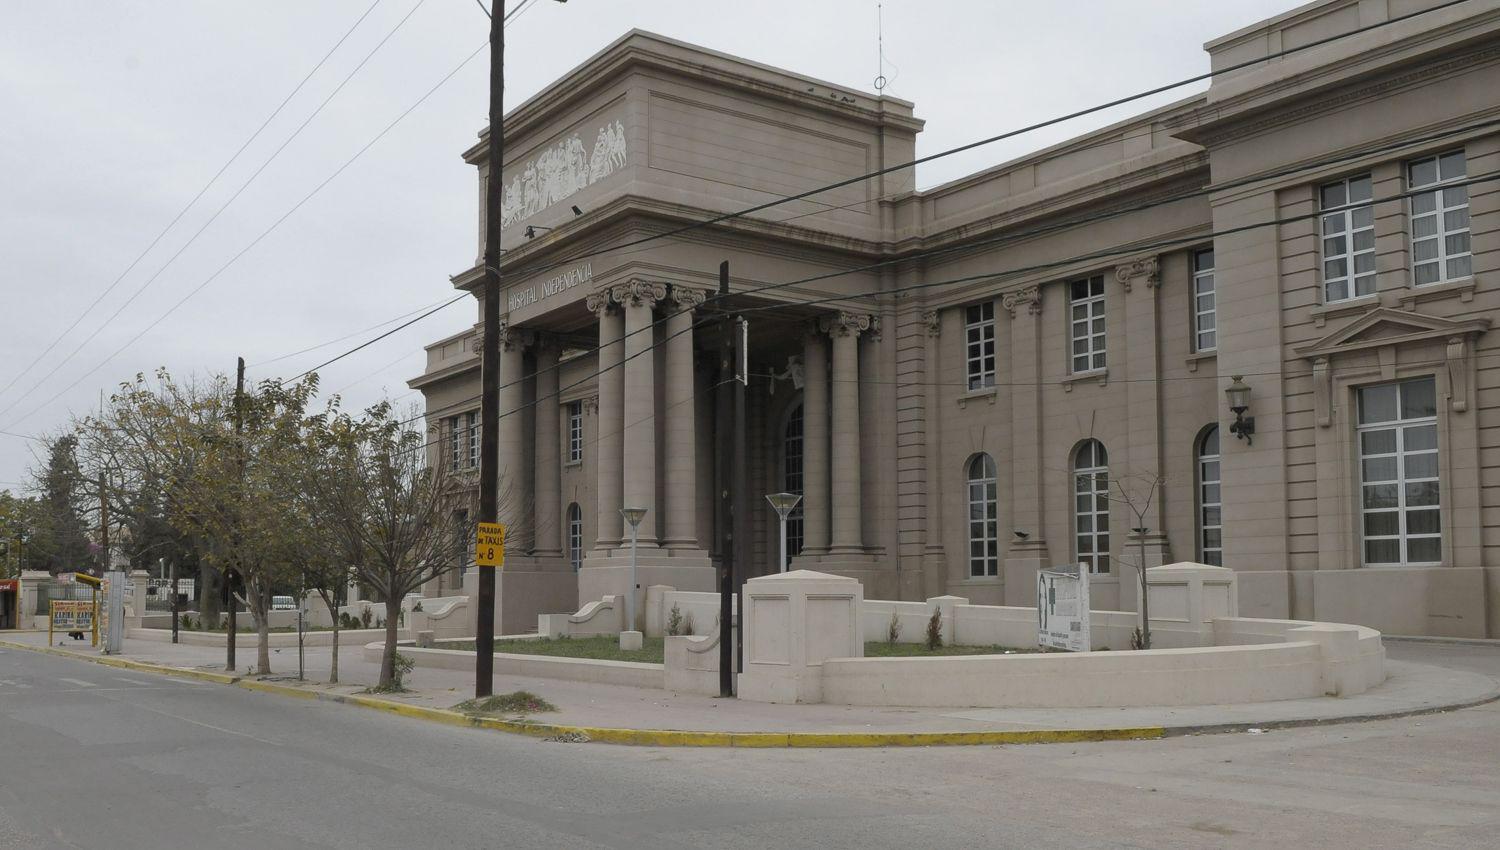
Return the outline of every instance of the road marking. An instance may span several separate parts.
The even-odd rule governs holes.
[[[113,677],[118,681],[120,681],[135,685],[144,686],[152,686],[154,683],[141,680],[124,677]]]
[[[94,683],[66,677],[56,677],[58,681],[66,682],[82,688],[93,688],[98,686]]]

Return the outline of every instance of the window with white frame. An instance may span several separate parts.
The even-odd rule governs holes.
[[[1433,187],[1432,191],[1412,196],[1410,200],[1411,222],[1411,243],[1414,283],[1419,286],[1469,278],[1472,274],[1468,187],[1461,185],[1450,185],[1466,178],[1465,152],[1461,150],[1407,163],[1408,187],[1413,190]]]
[[[1072,365],[1071,371],[1077,373],[1104,368],[1106,364],[1105,345],[1105,313],[1104,280],[1102,274],[1070,282]]]
[[[574,401],[569,403],[567,407],[568,417],[568,463],[580,463],[583,458],[583,401]]]
[[[972,457],[967,470],[969,517],[970,577],[992,577],[998,575],[998,530],[997,471],[993,459],[985,452]]]
[[[1193,252],[1194,346],[1196,351],[1203,352],[1215,350],[1217,329],[1216,316],[1216,298],[1214,264],[1214,252],[1211,248]]]
[[[1103,574],[1110,572],[1109,505],[1109,483],[1106,450],[1098,440],[1089,439],[1079,447],[1074,458],[1075,538],[1075,561],[1088,565],[1091,572]]]
[[[567,528],[568,554],[572,568],[576,573],[581,567],[583,556],[583,523],[581,509],[577,503],[571,503],[567,510]]]
[[[804,430],[803,405],[798,403],[788,416],[784,432],[783,450],[782,491],[800,495],[804,494]],[[786,518],[786,556],[788,561],[784,568],[790,569],[790,559],[801,553],[805,539],[804,506],[800,500]]]
[[[1199,562],[1208,565],[1223,566],[1221,478],[1219,428],[1214,425],[1206,431],[1200,440],[1197,451]]]
[[[457,471],[462,468],[465,457],[465,433],[463,429],[461,415],[445,418],[444,423],[448,438],[450,470]]]
[[[480,464],[481,452],[481,435],[478,411],[466,414],[467,426],[468,462],[469,468],[478,468]]]
[[[994,301],[987,301],[982,303],[968,306],[965,310],[968,389],[975,390],[994,386],[996,373]]]
[[[1442,540],[1435,378],[1427,377],[1363,388],[1358,391],[1358,427],[1364,565],[1433,565],[1441,562]]]
[[[1366,173],[1320,187],[1320,209],[1326,211],[1321,216],[1323,293],[1325,303],[1333,303],[1374,294],[1376,290],[1376,272],[1371,177]]]

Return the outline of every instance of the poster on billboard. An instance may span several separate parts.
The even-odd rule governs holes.
[[[1038,646],[1077,652],[1089,651],[1091,647],[1090,636],[1089,571],[1085,564],[1039,570],[1037,583]]]

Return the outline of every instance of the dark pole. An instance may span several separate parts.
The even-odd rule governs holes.
[[[179,643],[179,606],[177,572],[177,561],[174,557],[171,567],[170,591],[172,595],[171,600],[171,612],[172,644]]]
[[[244,457],[242,439],[244,424],[244,384],[245,362],[242,356],[237,361],[237,372],[233,411],[239,479],[243,485],[244,465]],[[236,668],[236,654],[237,607],[234,591],[234,586],[237,570],[231,567],[225,577],[228,613],[226,643],[226,670],[232,673]],[[236,502],[240,492],[236,489]],[[236,511],[241,507],[236,503]],[[240,520],[237,513],[236,524]],[[234,559],[239,558],[236,552]]]
[[[500,272],[503,183],[502,175],[503,147],[504,36],[503,32],[504,0],[495,0],[492,7],[490,34],[491,48],[488,173],[485,208],[485,232],[483,306],[480,493],[479,522],[498,523],[499,343],[499,324],[501,289]],[[496,587],[495,567],[480,566],[479,570],[475,680],[475,697],[480,698],[492,695],[494,614]]]
[[[720,589],[720,607],[719,682],[721,698],[733,696],[734,629],[733,624],[734,569],[733,490],[735,453],[732,440],[720,440],[718,444],[721,517],[718,546],[721,560]],[[725,309],[720,320],[719,378],[715,396],[716,404],[715,428],[725,428],[734,415],[733,397],[729,384],[734,375],[733,320]],[[721,303],[729,290],[729,263],[725,260],[719,268],[719,292]]]
[[[101,472],[98,477],[98,482],[100,502],[100,528],[102,552],[100,577],[110,569],[108,517],[108,504],[106,488],[107,482],[105,473]]]
[[[747,423],[746,388],[748,381],[748,361],[746,321],[743,317],[736,317],[732,328],[734,337],[736,378],[732,384],[734,405],[734,420],[732,438],[734,476],[732,490],[733,547],[735,551],[735,562],[740,566],[733,585],[741,600],[742,632],[735,642],[736,665],[743,670],[743,626],[745,622],[744,584],[749,572],[749,515],[747,462]]]

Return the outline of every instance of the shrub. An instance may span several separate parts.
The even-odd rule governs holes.
[[[413,605],[411,610],[414,612],[420,612],[424,610],[421,599],[415,601]]]
[[[689,636],[694,635],[694,622],[691,612],[685,616],[683,623],[683,629],[682,633]]]
[[[683,620],[683,616],[679,606],[674,603],[669,614],[667,625],[667,634],[670,636],[676,636],[680,634]]]
[[[395,689],[404,689],[404,678],[414,669],[414,660],[410,657],[399,652],[394,652],[392,661],[393,683]]]
[[[365,630],[372,627],[373,619],[373,613],[371,609],[367,607],[360,612],[359,620]]]
[[[942,613],[940,608],[934,610],[927,624],[925,646],[930,651],[943,647],[942,630]]]
[[[888,625],[887,640],[888,644],[897,644],[902,630],[901,622],[897,611],[893,611]]]

